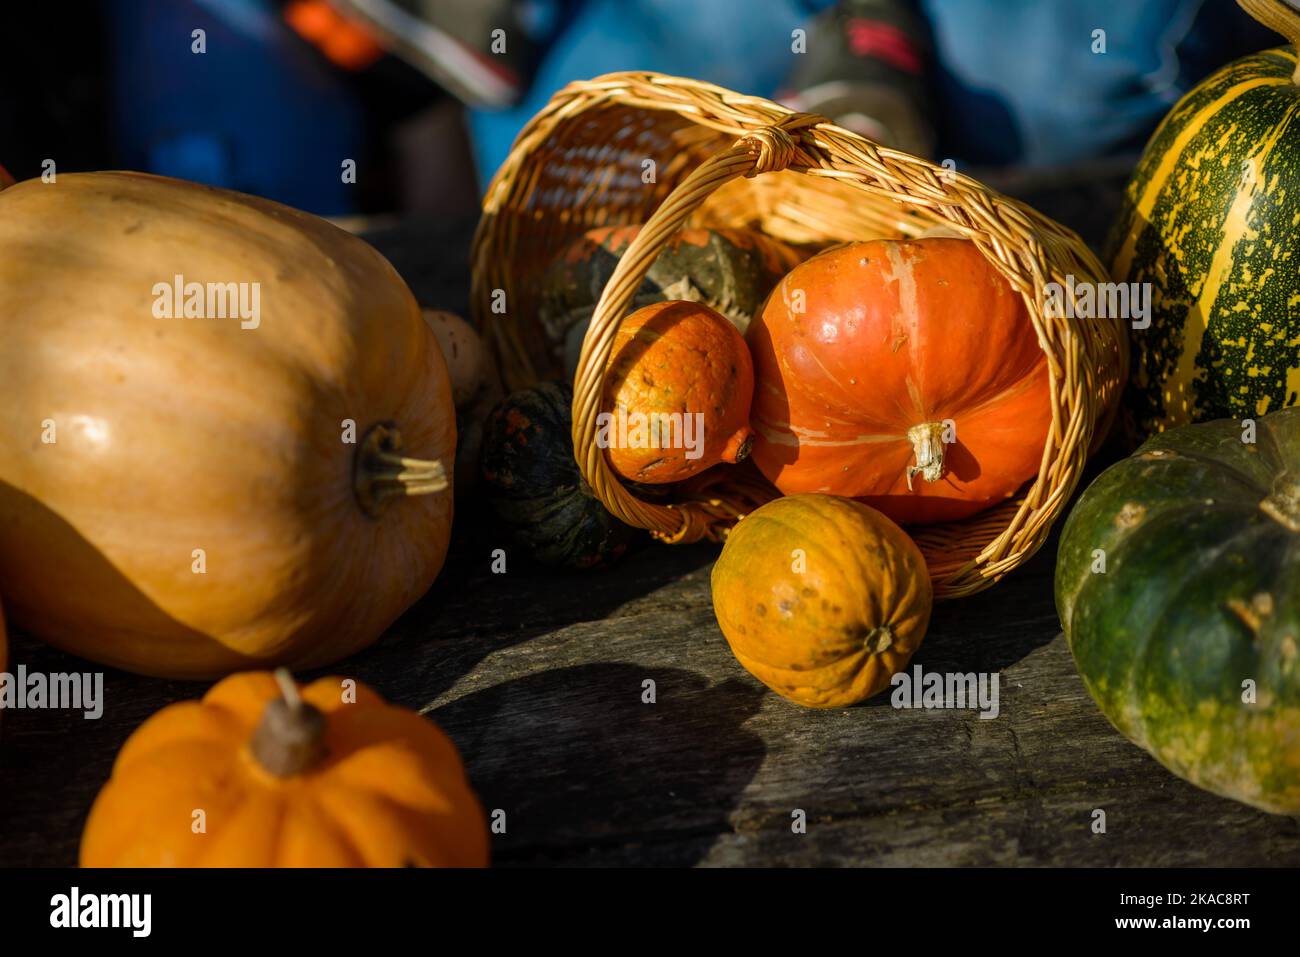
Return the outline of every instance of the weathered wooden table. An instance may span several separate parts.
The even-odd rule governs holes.
[[[717,546],[645,546],[612,571],[564,574],[542,570],[511,556],[504,576],[491,573],[491,550],[510,546],[488,518],[462,503],[447,569],[431,591],[372,648],[329,671],[354,675],[399,704],[422,709],[453,736],[486,807],[506,811],[506,833],[492,839],[497,864],[760,865],[1300,865],[1300,823],[1211,796],[1172,776],[1110,728],[1082,687],[1060,631],[1051,593],[1056,540],[991,591],[936,608],[930,632],[914,661],[927,671],[998,672],[1001,684],[1000,717],[982,721],[975,710],[896,710],[885,693],[858,708],[806,711],[768,692],[735,662],[713,619],[708,581]],[[126,736],[157,707],[201,694],[205,686],[107,672],[105,717],[89,722],[78,713],[21,711],[5,714],[0,751],[0,865],[74,865],[84,816]],[[405,226],[371,238],[402,270],[423,302],[464,309],[467,224]],[[85,663],[18,635],[12,659],[42,671],[84,671]],[[1096,204],[1075,192],[1065,206],[1097,214]],[[1095,809],[1106,811],[1106,833],[1092,831]],[[656,703],[642,703],[645,680],[655,681]],[[806,813],[806,834],[791,828],[796,810]]]

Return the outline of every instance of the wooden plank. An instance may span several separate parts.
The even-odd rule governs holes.
[[[716,546],[646,546],[613,571],[565,574],[533,568],[498,535],[487,516],[463,513],[445,576],[377,645],[334,670],[368,681],[393,701],[424,710],[454,737],[487,808],[506,810],[507,833],[494,838],[494,857],[501,864],[1300,864],[1300,825],[1210,796],[1173,777],[1111,729],[1083,690],[1058,630],[1051,595],[1053,545],[991,591],[937,608],[930,634],[915,660],[927,670],[1000,672],[1000,717],[982,721],[974,711],[897,710],[884,694],[856,709],[806,711],[768,692],[737,665],[713,619],[708,577]],[[201,693],[203,686],[106,672],[106,715],[97,722],[64,712],[7,712],[0,761],[0,864],[73,864],[83,818],[122,741],[153,709]],[[18,635],[14,660],[43,671],[80,670],[85,664]],[[491,550],[507,546],[507,573],[491,574]],[[1107,811],[1107,834],[1091,833],[1093,809]],[[791,812],[806,811],[807,834],[791,833]],[[655,681],[656,703],[642,702],[645,680]]]
[[[1095,709],[1074,669],[1050,600],[1053,546],[992,592],[940,607],[917,661],[927,670],[1000,672],[1001,714],[990,721],[973,712],[897,710],[883,694],[859,709],[806,711],[767,692],[735,663],[712,617],[707,563],[609,612],[602,621],[579,621],[485,653],[473,637],[448,639],[446,653],[464,677],[428,702],[428,710],[461,744],[486,805],[507,811],[508,833],[493,845],[499,863],[822,864],[1294,864],[1300,862],[1300,830],[1292,820],[1266,815],[1202,792],[1172,776],[1118,735]],[[797,808],[807,812],[808,833],[792,834],[790,814]],[[642,682],[649,678],[658,686],[656,704],[642,703]],[[1092,811],[1106,810],[1107,833],[1092,833]],[[624,576],[660,559],[637,556]]]

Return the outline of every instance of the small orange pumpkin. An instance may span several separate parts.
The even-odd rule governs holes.
[[[761,316],[748,329],[757,382],[754,399],[755,463],[783,493],[820,492],[859,498],[902,524],[960,520],[1005,500],[1038,472],[1053,414],[1048,363],[1021,297],[969,240],[937,237],[913,241],[870,241],[834,248],[794,268],[773,291]]]
[[[907,662],[923,640],[931,613],[932,590],[924,559],[913,541],[882,513],[851,499],[827,495],[805,494],[774,499],[743,518],[731,531],[712,573],[713,606],[719,625],[737,659],[750,673],[780,695],[805,706],[824,708],[852,705],[881,691]]]
[[[677,482],[721,462],[736,463],[748,456],[752,435],[748,422],[753,393],[753,364],[744,339],[731,322],[710,307],[693,301],[673,300],[645,306],[628,316],[619,327],[606,371],[601,443],[615,472],[632,481],[653,484]]]
[[[321,678],[301,690],[284,671],[240,673],[219,682],[201,700],[174,704],[153,715],[128,740],[117,757],[111,777],[95,801],[83,833],[80,860],[84,867],[313,867],[486,866],[489,857],[486,820],[453,744],[436,726],[418,714],[386,703],[366,686],[335,677]]]

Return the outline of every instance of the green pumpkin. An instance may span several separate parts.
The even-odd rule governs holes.
[[[743,229],[713,229],[691,228],[677,232],[660,252],[633,299],[628,311],[665,300],[680,299],[703,302],[727,317],[743,333],[773,287],[803,257],[793,249],[760,233]],[[539,317],[556,361],[562,363],[568,380],[573,378],[585,333],[600,297],[621,256],[639,232],[639,225],[594,228],[576,239],[554,261],[543,276]]]
[[[1207,78],[1178,102],[1152,137],[1126,190],[1122,211],[1107,247],[1114,281],[1150,284],[1150,328],[1132,330],[1131,378],[1126,402],[1129,430],[1135,439],[1165,428],[1222,417],[1254,417],[1295,404],[1300,393],[1300,146],[1300,88],[1292,77],[1298,62],[1293,48],[1280,48],[1240,59]]]
[[[1154,436],[1133,455],[1109,468],[1083,493],[1064,526],[1056,567],[1056,604],[1067,639],[1086,688],[1116,728],[1178,775],[1207,790],[1275,813],[1300,814],[1300,408],[1256,419],[1254,441],[1239,421],[1223,420],[1175,429]]]
[[[612,563],[638,538],[638,531],[614,518],[599,501],[581,475],[576,464],[571,435],[571,389],[565,384],[548,382],[513,393],[491,411],[484,428],[479,462],[489,504],[498,517],[512,530],[516,541],[536,560],[545,565],[590,568]]]

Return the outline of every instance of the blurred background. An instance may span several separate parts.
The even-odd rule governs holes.
[[[328,0],[50,0],[37,4],[8,4],[0,25],[0,163],[19,179],[39,175],[48,158],[62,171],[114,168],[145,170],[260,194],[325,216],[469,217],[520,127],[565,83],[617,70],[647,69],[696,77],[826,115],[887,144],[955,164],[1015,194],[1069,179],[1075,170],[1126,170],[1159,119],[1192,84],[1232,58],[1281,43],[1227,0]],[[356,161],[355,184],[340,175],[346,159]]]

